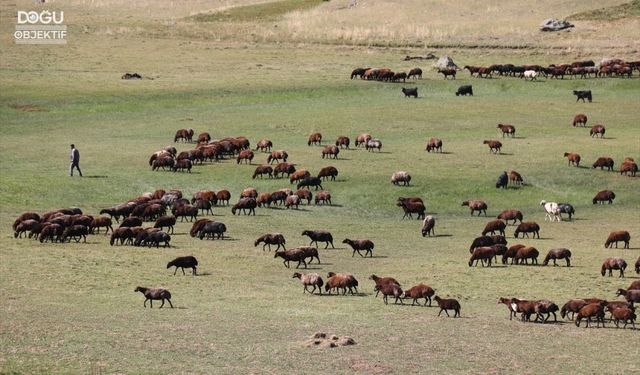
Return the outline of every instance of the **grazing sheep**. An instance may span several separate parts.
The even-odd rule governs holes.
[[[616,197],[614,192],[609,190],[604,190],[599,192],[598,192],[594,198],[592,199],[592,203],[595,204],[599,203],[600,204],[604,204],[605,201],[608,201],[609,204],[612,204],[614,199]]]
[[[461,307],[459,302],[457,300],[453,299],[443,299],[438,296],[434,297],[440,309],[438,316],[440,316],[441,312],[444,311],[449,318],[450,316],[447,310],[453,310],[455,311],[454,318],[456,317],[460,317],[460,311]]]
[[[271,193],[267,192],[263,192],[258,195],[258,196],[256,200],[257,206],[258,207],[267,206],[271,207],[270,206],[272,202],[271,197]]]
[[[496,250],[491,247],[477,247],[473,252],[470,258],[468,263],[471,268],[473,265],[474,260],[476,267],[479,260],[483,268],[485,266],[484,262],[486,259],[488,267],[491,267],[492,263],[492,259],[496,256]]]
[[[190,221],[196,220],[199,212],[198,208],[189,204],[185,204],[172,208],[172,213],[176,218],[180,217],[182,223],[186,218]]]
[[[321,230],[305,230],[302,232],[302,236],[307,236],[311,239],[310,246],[315,242],[317,248],[319,242],[326,242],[325,249],[327,249],[330,243],[333,249],[335,248],[333,244],[333,238],[331,233],[327,231]]]
[[[604,260],[601,269],[601,274],[604,278],[607,269],[611,278],[613,270],[619,270],[620,272],[619,277],[624,278],[624,270],[626,269],[627,265],[626,261],[619,257],[611,257]]]
[[[225,224],[220,222],[214,221],[206,221],[197,231],[199,240],[203,240],[206,237],[213,240],[218,239],[224,239],[224,234],[227,229]]]
[[[626,289],[618,289],[616,293],[617,296],[624,296],[624,297],[627,301],[629,303],[633,305],[633,303],[640,303],[640,290],[638,289],[624,290]]]
[[[255,198],[241,198],[237,203],[232,206],[232,214],[235,215],[237,211],[239,216],[239,209],[246,215],[251,215],[252,213],[255,217],[255,209],[257,206],[257,202]],[[248,214],[247,212],[248,209]]]
[[[490,152],[494,153],[498,153],[501,152],[501,148],[502,146],[501,142],[500,142],[496,140],[485,140],[484,139],[483,144],[487,144],[490,150]]]
[[[193,205],[199,210],[201,210],[203,215],[205,214],[209,214],[213,215],[212,207],[212,203],[208,200],[200,199],[202,200],[196,200],[194,204]]]
[[[343,290],[343,295],[345,295],[348,288],[350,294],[358,293],[357,288],[359,284],[357,280],[353,275],[345,273],[338,273],[328,272],[328,279],[325,285],[325,291],[331,294],[332,290],[335,289],[337,294],[339,294],[338,288]]]
[[[376,149],[380,152],[382,147],[382,143],[380,140],[376,139],[371,139],[365,143],[365,149],[369,151],[374,151],[372,150]]]
[[[314,133],[310,135],[308,139],[308,146],[311,146],[312,144],[317,145],[321,145],[322,139],[322,135],[319,133]]]
[[[286,162],[288,158],[288,153],[284,150],[277,150],[271,152],[267,159],[267,163],[270,164],[274,161],[278,162],[279,164],[281,159],[283,161],[281,162]]]
[[[450,68],[440,68],[439,70],[438,68],[438,73],[443,74],[444,79],[447,79],[448,76],[451,76],[454,80],[457,72],[456,69]]]
[[[331,158],[337,159],[338,155],[341,149],[334,145],[328,145],[323,148],[321,155],[324,160],[325,156],[330,159]]]
[[[548,266],[549,260],[553,260],[554,266],[557,266],[556,259],[565,259],[567,264],[567,268],[571,266],[570,261],[572,255],[570,250],[565,248],[559,248],[555,249],[550,249],[543,262],[543,266]]]
[[[289,261],[297,261],[298,263],[296,267],[297,269],[302,263],[304,266],[304,268],[307,268],[307,264],[305,260],[307,257],[307,255],[303,249],[297,248],[287,250],[279,251],[275,251],[274,258],[280,257],[283,258],[283,263],[285,267],[290,268]]]
[[[427,215],[423,221],[422,227],[421,228],[421,232],[423,237],[430,236],[432,235],[435,236],[435,229],[434,231],[435,223],[436,221],[434,216],[430,215]]]
[[[498,178],[496,182],[495,187],[499,189],[500,188],[506,189],[508,184],[509,178],[509,177],[506,171],[504,171]]]
[[[341,242],[348,244],[352,247],[353,251],[352,256],[353,257],[357,251],[360,256],[365,258],[368,253],[372,258],[372,251],[374,248],[374,243],[367,239],[352,240],[350,239],[345,239]],[[361,252],[363,249],[365,252],[364,257]]]
[[[519,222],[522,223],[523,217],[523,215],[521,211],[514,209],[507,209],[509,210],[505,210],[498,215],[497,218],[505,221],[506,224],[508,224],[509,220],[514,220],[513,225],[515,225],[517,221],[521,221]]]
[[[200,134],[199,134],[197,139],[197,143],[201,143],[205,144],[209,142],[211,139],[210,133],[204,132]]]
[[[501,220],[500,219],[496,219],[487,223],[482,233],[483,236],[488,235],[486,234],[490,232],[493,236],[497,230],[500,234],[504,236],[505,234],[504,229],[506,228],[506,224]]]
[[[372,274],[369,278],[369,280],[371,280],[375,282],[374,290],[376,293],[375,297],[377,297],[380,290],[384,285],[392,284],[400,286],[400,284],[395,278],[391,277],[380,277],[374,274]]]
[[[311,177],[311,174],[305,169],[299,169],[301,170],[297,170],[288,176],[291,184],[298,181],[303,180],[306,178]]]
[[[175,266],[174,276],[175,276],[178,268],[182,268],[183,275],[186,275],[184,268],[192,268],[192,274],[194,277],[197,273],[197,268],[198,262],[196,258],[192,256],[181,256],[183,257],[178,257],[168,263],[166,268],[168,269]]]
[[[580,309],[589,303],[583,299],[572,299],[565,303],[561,309],[561,317],[564,318],[566,317],[573,321],[574,315],[580,311]],[[571,313],[571,317],[569,317],[569,313]]]
[[[605,167],[609,170],[607,171],[612,171],[614,166],[614,162],[612,158],[608,157],[600,157],[593,163],[592,168],[596,169],[594,168],[600,167],[602,171]]]
[[[523,185],[523,179],[521,175],[518,172],[514,171],[510,171],[509,174],[509,179],[512,184],[517,185]]]
[[[414,68],[410,70],[407,76],[408,80],[409,79],[413,77],[415,79],[421,79],[422,77],[422,70],[419,68]]]
[[[397,171],[392,174],[391,181],[394,185],[400,185],[401,182],[404,186],[406,186],[410,185],[411,177],[411,175],[406,171]]]
[[[633,310],[627,307],[621,307],[623,308],[618,308],[611,310],[612,318],[617,328],[619,328],[619,322],[623,320],[624,324],[623,329],[626,329],[627,323],[631,323],[633,329],[635,330],[635,321],[637,317]]]
[[[302,190],[298,190],[293,194],[299,197],[301,202],[305,200],[307,201],[307,205],[310,205],[311,201],[313,197],[312,192],[311,194],[310,190],[300,189]]]
[[[396,284],[386,284],[381,286],[379,290],[382,294],[384,303],[388,305],[388,296],[394,296],[395,298],[394,304],[397,304],[398,300],[402,305],[403,303],[402,298],[403,292],[400,286]]]
[[[588,120],[587,116],[583,114],[578,114],[574,117],[573,124],[574,128],[577,125],[586,126],[586,124]]]
[[[535,301],[522,300],[515,298],[511,298],[510,303],[511,301],[511,307],[515,313],[521,313],[521,321],[530,321],[530,317],[535,311]]]
[[[506,136],[511,136],[512,138],[515,137],[516,128],[512,125],[508,124],[498,124],[497,127],[501,130],[503,138]]]
[[[635,280],[637,281],[633,281],[629,287],[628,286],[627,290],[636,290],[640,289],[640,280]]]
[[[483,211],[486,217],[486,213],[487,205],[484,201],[480,200],[467,200],[462,202],[462,206],[468,206],[470,209],[470,213],[472,217],[474,212],[474,211],[478,211],[478,217]]]
[[[401,90],[405,97],[406,98],[413,96],[414,98],[418,98],[418,89],[417,87],[415,88],[402,88]]]
[[[257,143],[255,151],[260,150],[263,152],[269,152],[273,146],[273,144],[270,140],[266,139],[262,139]]]
[[[33,220],[37,222],[41,222],[41,218],[40,215],[34,212],[26,212],[22,214],[14,221],[14,222],[12,226],[13,230],[15,231],[18,225],[22,222],[28,220]]]
[[[168,290],[160,288],[147,288],[138,286],[133,292],[141,292],[145,297],[144,306],[146,309],[146,302],[150,300],[151,309],[152,307],[153,300],[162,300],[161,308],[164,306],[165,300],[170,304],[171,308],[173,308],[171,301],[171,294]]]
[[[348,137],[344,136],[339,136],[336,140],[335,145],[340,147],[340,148],[344,147],[348,149],[349,149],[350,141],[350,140]]]
[[[228,205],[231,198],[231,193],[227,190],[221,190],[216,193],[216,195],[217,201],[221,203],[220,204],[224,203]]]
[[[425,219],[425,214],[426,208],[423,203],[419,201],[405,200],[401,200],[399,199],[396,204],[397,206],[402,208],[404,212],[403,219],[407,217],[412,218],[412,213],[417,213],[418,215],[417,219]]]
[[[110,245],[113,246],[118,239],[120,241],[120,245],[122,245],[126,242],[132,244],[133,244],[133,240],[134,236],[133,232],[130,227],[120,227],[113,231],[110,240]]]
[[[23,236],[22,235],[24,232],[26,237],[26,231],[30,231],[37,226],[41,224],[37,221],[32,219],[28,219],[23,221],[22,221],[15,227],[14,238],[18,238]]]
[[[86,237],[88,234],[88,227],[83,225],[74,225],[65,228],[60,239],[60,242],[65,242],[68,238],[68,243],[73,239],[78,243],[82,238],[84,243],[86,243]]]
[[[170,233],[174,234],[174,226],[176,223],[176,217],[171,215],[167,216],[162,216],[157,219],[154,225],[154,228],[158,228],[158,229],[162,230],[166,227]]]
[[[50,224],[48,225],[44,225],[38,237],[38,239],[41,243],[46,242],[50,240],[52,243],[60,239],[64,230],[64,227],[58,224]],[[113,230],[112,233],[113,235]]]
[[[273,173],[275,178],[278,178],[278,175],[280,175],[280,178],[283,178],[285,173],[288,177],[293,173],[296,172],[295,166],[293,164],[289,164],[289,163],[284,162],[282,163],[278,163],[274,168]]]
[[[297,185],[297,189],[301,189],[307,187],[305,188],[310,189],[311,186],[315,187],[315,190],[318,190],[318,188],[323,189],[321,182],[322,180],[318,177],[313,176],[311,177],[307,177],[300,181]]]
[[[638,170],[638,166],[635,162],[631,161],[624,161],[620,167],[620,175],[624,174],[626,177],[628,173],[633,177],[635,177]]]
[[[331,166],[328,166],[321,169],[317,177],[322,179],[323,180],[328,177],[330,177],[332,181],[335,181],[337,176],[338,176],[338,171],[335,167]]]
[[[324,204],[328,203],[329,205],[333,204],[331,202],[331,195],[329,191],[325,191],[323,190],[318,192],[317,192],[314,199],[316,206],[320,203]]]
[[[533,233],[532,238],[536,238],[536,236],[539,240],[539,232],[540,228],[538,224],[534,222],[521,222],[517,227],[514,233],[514,237],[517,238],[520,233],[522,233],[524,239],[524,236],[529,237],[527,233]]]
[[[430,153],[433,149],[434,153],[437,152],[443,153],[442,147],[443,143],[441,139],[437,138],[430,138],[426,145],[426,146],[425,150]]]
[[[560,217],[562,218],[561,214],[565,213],[569,215],[569,220],[572,220],[572,217],[575,213],[574,207],[571,204],[567,203],[558,203],[558,209],[560,213]]]
[[[359,134],[355,141],[355,146],[358,147],[359,147],[366,144],[372,137],[371,135],[366,133]]]
[[[474,239],[469,249],[469,253],[473,253],[473,250],[479,247],[487,247],[491,246],[495,243],[492,237],[486,236],[482,235],[484,236],[477,237]]]
[[[427,301],[431,307],[432,303],[431,297],[435,294],[435,290],[429,286],[422,283],[419,284],[414,286],[405,291],[404,298],[413,298],[412,306],[416,304],[419,298],[424,298],[425,300],[424,306],[427,306]]]
[[[629,248],[630,236],[629,232],[625,231],[615,231],[610,233],[605,243],[605,248],[610,248],[615,242],[615,247],[618,248],[617,244],[620,241],[624,242],[624,248]]]
[[[310,258],[309,262],[307,263],[311,264],[312,263],[314,258],[317,259],[319,265],[321,263],[319,257],[318,249],[314,247],[310,246],[302,246],[295,249],[299,249],[303,251],[305,255],[305,259]]]
[[[316,273],[310,273],[304,274],[295,272],[291,278],[299,278],[304,287],[303,290],[303,294],[307,292],[309,286],[313,286],[313,290],[310,291],[310,295],[314,293],[317,287],[320,295],[322,292],[322,287],[324,284],[324,282],[320,275]]]
[[[460,85],[455,94],[457,96],[464,96],[468,95],[473,96],[473,90],[472,85],[462,85],[461,87]]]
[[[171,238],[170,235],[165,232],[161,231],[160,231],[150,233],[149,234],[146,240],[146,243],[148,247],[154,246],[154,244],[157,249],[159,247],[160,243],[164,243],[163,247],[170,247],[170,242]]]
[[[514,258],[515,258],[515,264],[528,264],[528,259],[532,259],[532,264],[538,264],[537,258],[539,255],[539,251],[533,247],[525,247],[519,249],[516,254]]]
[[[568,165],[574,164],[577,167],[579,167],[579,165],[581,158],[579,154],[571,152],[565,152],[564,155],[568,160]]]
[[[582,319],[587,319],[586,328],[588,328],[592,317],[596,317],[597,327],[598,329],[601,322],[604,329],[605,326],[604,321],[604,308],[606,305],[606,301],[603,301],[599,303],[591,303],[586,305],[580,309],[575,319],[575,324],[579,327]]]
[[[596,136],[595,137],[605,138],[604,137],[606,130],[603,124],[595,124],[590,130],[590,136],[592,137]]]
[[[298,208],[301,203],[301,198],[297,195],[293,194],[295,195],[290,195],[286,197],[284,205],[288,209],[292,207]]]
[[[286,241],[284,237],[281,233],[269,233],[261,236],[255,240],[254,245],[256,247],[261,243],[263,243],[263,251],[265,250],[265,246],[269,246],[269,251],[271,251],[271,245],[277,245],[276,252],[281,247],[286,251],[285,243],[286,245]]]
[[[262,166],[258,166],[255,170],[252,178],[255,179],[259,175],[261,179],[266,174],[270,178],[272,178],[273,169],[271,166],[261,165]]]

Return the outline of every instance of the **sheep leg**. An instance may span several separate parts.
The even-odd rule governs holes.
[[[181,269],[183,273],[183,275],[187,276],[186,275],[186,274],[184,270],[184,267],[181,267]],[[177,267],[176,270],[177,272]]]
[[[353,249],[352,256],[353,258],[355,255],[356,249]]]
[[[178,267],[176,265],[174,272],[174,277],[176,275]]]
[[[384,304],[386,305],[388,304],[387,295],[385,294],[383,298]]]
[[[162,298],[162,302],[160,308],[160,309],[164,306],[165,300],[166,299]]]

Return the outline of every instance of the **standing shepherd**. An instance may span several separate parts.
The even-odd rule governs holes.
[[[69,176],[73,176],[73,171],[74,167],[76,168],[80,176],[81,177],[82,177],[82,173],[79,166],[80,156],[78,149],[76,149],[74,144],[71,144],[71,148],[70,159],[71,162],[69,172]]]

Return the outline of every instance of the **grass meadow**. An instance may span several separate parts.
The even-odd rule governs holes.
[[[90,23],[91,2],[70,2],[79,19],[70,21],[75,39],[65,46],[16,46],[6,35],[8,17],[3,15],[0,63],[0,153],[4,161],[0,167],[0,372],[24,374],[297,373],[602,373],[639,372],[640,335],[637,330],[578,328],[570,321],[542,325],[509,320],[506,307],[496,303],[499,297],[552,300],[561,305],[574,296],[616,299],[614,292],[639,277],[629,268],[625,279],[601,277],[598,270],[605,257],[622,256],[632,265],[640,254],[639,179],[589,168],[598,156],[612,156],[618,167],[624,157],[640,158],[639,79],[540,80],[533,83],[514,78],[476,79],[461,71],[456,80],[445,80],[430,69],[431,62],[403,62],[402,57],[423,52],[409,48],[371,48],[343,45],[302,45],[223,41],[213,42],[180,34],[167,34],[158,24],[172,17],[165,3],[156,19],[140,21],[146,37],[138,38],[133,31],[109,33]],[[157,188],[182,190],[187,197],[199,189],[230,189],[234,202],[243,188],[251,186],[262,192],[291,186],[286,179],[251,180],[254,168],[268,156],[257,151],[253,165],[237,165],[234,159],[195,167],[192,173],[152,172],[147,162],[152,152],[171,144],[175,130],[188,127],[215,137],[248,136],[253,146],[260,138],[271,138],[276,149],[287,149],[292,163],[313,173],[330,164],[339,169],[339,179],[322,184],[332,194],[334,206],[301,206],[299,210],[258,208],[255,216],[233,216],[229,207],[215,207],[212,218],[228,225],[227,240],[203,241],[188,236],[190,223],[178,223],[170,248],[109,247],[108,236],[91,235],[86,243],[54,244],[14,238],[10,225],[19,213],[77,206],[89,215]],[[537,248],[543,257],[550,248],[567,247],[573,252],[572,267],[499,266],[468,268],[468,246],[488,221],[506,208],[517,208],[541,226],[540,239],[514,239],[512,226],[507,229],[508,244],[523,243]],[[312,272],[352,272],[360,282],[359,296],[303,296],[301,285],[274,255],[252,244],[264,232],[283,232],[289,247],[309,244],[301,232],[306,229],[327,229],[333,233],[336,249],[320,250],[321,264],[309,265]],[[396,277],[405,288],[423,282],[435,288],[438,295],[457,298],[462,304],[462,319],[437,318],[438,308],[386,305],[372,294],[371,274]],[[585,57],[579,48],[549,55],[546,49],[505,50],[452,48],[435,51],[450,54],[460,66],[504,62],[545,64]],[[353,140],[360,132],[369,132],[383,142],[382,153],[353,148],[341,151],[337,160],[322,160],[319,147],[306,146],[309,133],[321,131],[325,145],[344,134]],[[397,84],[348,80],[351,69],[361,66],[383,66],[406,71],[417,65],[427,71],[421,80]],[[413,195],[423,197],[429,214],[437,215],[436,237],[422,238],[419,220],[403,220],[395,199]],[[143,296],[132,291],[137,286],[166,286],[173,295],[174,309],[142,308]],[[577,210],[573,222],[545,223],[540,200],[571,202]],[[308,348],[303,343],[318,331],[354,338],[358,345],[331,349]],[[195,255],[199,261],[198,277],[174,275],[165,263],[179,255]],[[590,138],[588,128],[571,127],[572,116],[581,112],[607,128],[605,139]],[[374,258],[353,257],[343,238],[368,238],[375,242]],[[603,245],[609,231],[622,229],[631,232],[631,249],[605,249]],[[498,190],[493,186],[500,172],[520,171],[526,183],[524,187]],[[84,178],[67,176],[69,143],[79,147]],[[489,204],[488,217],[471,217],[462,200],[483,199]],[[118,17],[104,23],[134,29],[139,13],[128,20],[116,1],[110,3]],[[612,189],[617,195],[614,205],[591,205],[591,198],[602,189]],[[410,187],[394,187],[388,179],[397,170],[408,170],[413,177]],[[423,149],[430,136],[444,140],[444,154],[428,153]],[[575,103],[573,89],[592,89],[594,103]],[[517,137],[502,140],[497,123],[515,124]],[[569,167],[562,154],[577,151],[584,159],[580,168]],[[500,139],[504,144],[501,155],[490,154],[483,139]],[[462,84],[473,84],[475,97],[455,97],[454,91]],[[400,87],[419,87],[419,99],[404,99]],[[182,17],[190,17],[210,5],[194,1]],[[135,71],[153,79],[121,81],[121,74]],[[596,60],[611,51],[604,50],[587,57]],[[106,14],[111,9],[103,4],[95,9]],[[180,152],[195,145],[177,143]],[[637,60],[637,51],[621,57]]]

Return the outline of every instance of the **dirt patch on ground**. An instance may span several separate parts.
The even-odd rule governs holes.
[[[304,342],[305,347],[333,348],[343,346],[347,346],[356,345],[355,340],[348,336],[339,337],[336,335],[329,335],[323,332],[317,332]]]
[[[42,107],[36,105],[30,104],[10,104],[9,107],[16,110],[26,112],[44,112],[48,111],[48,110]]]
[[[369,374],[380,374],[391,373],[393,372],[390,366],[377,362],[372,362],[359,359],[361,360],[352,360],[349,365],[350,369],[354,371]]]

